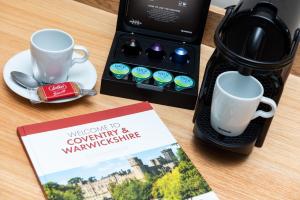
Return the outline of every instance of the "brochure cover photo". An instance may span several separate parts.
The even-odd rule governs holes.
[[[50,200],[148,200],[155,199],[178,200],[185,199],[214,200],[218,198],[192,163],[166,127],[148,103],[141,103],[134,105],[55,121],[20,127],[18,132],[29,157],[32,163],[45,195]]]

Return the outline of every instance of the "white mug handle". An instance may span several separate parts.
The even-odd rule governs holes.
[[[266,118],[270,118],[273,117],[277,109],[277,105],[275,101],[269,98],[263,97],[262,98],[260,102],[268,105],[271,106],[271,111],[267,112],[260,110],[258,110],[252,118],[252,120],[258,117]]]
[[[73,58],[72,62],[72,66],[77,63],[82,63],[88,60],[89,55],[89,51],[83,46],[77,45],[75,45],[73,49],[75,49],[73,50],[79,52],[83,53],[83,56],[78,58]]]

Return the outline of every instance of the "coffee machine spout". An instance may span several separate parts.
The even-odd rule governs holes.
[[[254,70],[248,67],[240,67],[238,71],[241,75],[246,76],[251,76],[251,75],[253,71]]]

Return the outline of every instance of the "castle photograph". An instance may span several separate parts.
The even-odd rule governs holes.
[[[143,152],[120,159],[111,160],[99,163],[91,168],[85,167],[66,172],[44,176],[47,182],[43,183],[48,200],[62,199],[71,200],[115,200],[122,199],[131,200],[170,199],[174,200],[187,199],[210,191],[210,188],[185,154],[178,144],[173,144],[168,146]],[[191,184],[191,188],[186,186]],[[65,176],[63,179],[62,174]]]
[[[142,160],[137,157],[133,157],[128,160],[129,165],[130,163],[131,168],[127,170],[123,171],[119,171],[102,178],[93,182],[88,181],[84,183],[80,182],[79,185],[84,195],[84,200],[112,199],[111,192],[110,194],[109,188],[110,184],[120,184],[127,180],[134,180],[134,179],[138,180],[145,181],[145,174],[153,175],[154,176],[163,173],[169,172],[178,165],[178,160],[171,148],[161,151],[162,155],[158,157],[151,159],[149,165],[144,164]]]

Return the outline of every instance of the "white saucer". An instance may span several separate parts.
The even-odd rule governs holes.
[[[11,58],[8,61],[5,65],[3,70],[3,74],[4,80],[8,87],[17,94],[27,99],[39,100],[37,94],[32,95],[28,90],[19,85],[13,81],[10,75],[11,71],[19,71],[27,74],[32,76],[31,57],[30,50],[25,50],[15,55]],[[94,66],[89,60],[81,64],[75,64],[70,70],[69,74],[68,81],[80,83],[85,89],[93,89],[96,83],[97,79],[97,73]],[[50,103],[62,103],[72,101],[77,99],[81,97],[74,97],[76,98],[65,99],[53,101]]]

